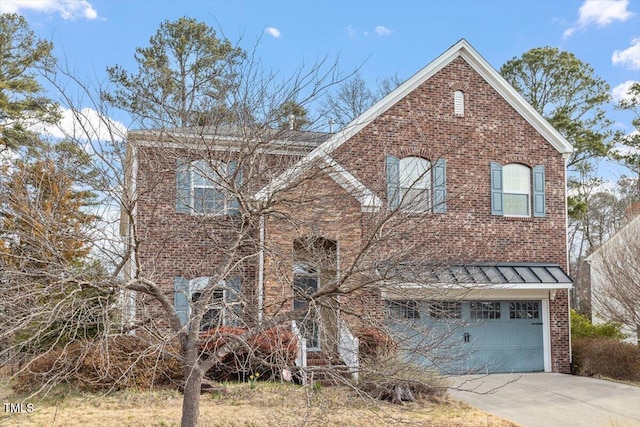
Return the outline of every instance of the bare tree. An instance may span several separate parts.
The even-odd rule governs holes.
[[[340,129],[343,128],[363,113],[379,100],[391,92],[403,82],[395,75],[382,79],[377,82],[377,89],[370,89],[358,71],[338,85],[334,93],[328,93],[321,102],[320,113],[323,117],[327,118]]]
[[[334,135],[276,128],[283,104],[293,99],[303,108],[319,98],[335,82],[335,64],[316,63],[283,80],[276,74],[265,72],[252,55],[233,65],[233,80],[223,98],[215,96],[216,109],[195,127],[146,128],[143,124],[156,122],[144,114],[125,138],[110,118],[109,97],[96,97],[92,89],[61,69],[58,84],[64,105],[76,117],[76,133],[67,136],[91,158],[94,172],[77,182],[97,192],[103,210],[90,231],[93,258],[106,270],[97,279],[73,269],[59,256],[45,270],[66,273],[62,278],[47,277],[47,287],[65,283],[64,294],[71,307],[88,307],[75,290],[92,289],[108,301],[101,305],[102,327],[91,338],[93,347],[110,348],[110,336],[135,335],[137,353],[125,372],[115,369],[113,358],[105,357],[94,382],[126,380],[137,365],[161,375],[160,361],[174,360],[180,369],[183,392],[182,426],[198,425],[201,387],[207,375],[261,376],[308,383],[320,378],[352,386],[370,384],[364,391],[398,401],[410,399],[411,390],[430,387],[430,378],[417,375],[421,368],[459,372],[469,350],[462,332],[466,321],[460,316],[462,300],[485,297],[492,282],[482,262],[494,262],[506,253],[519,260],[528,258],[528,250],[500,239],[487,240],[483,233],[469,233],[468,206],[481,205],[488,197],[489,181],[462,180],[446,189],[446,161],[469,144],[483,144],[483,138],[473,126],[450,127],[432,123],[453,121],[453,109],[449,102],[440,112],[440,100],[435,100],[432,108],[414,108],[412,99],[402,100],[402,133],[390,135],[377,129],[388,125],[385,117],[367,124],[367,135],[355,135],[351,145],[324,150]],[[28,270],[2,265],[3,304],[59,322],[66,328],[83,329],[87,319],[68,316],[54,304],[37,304],[48,295],[45,288],[34,287]],[[46,385],[69,378],[84,355],[71,352],[71,343],[54,343],[28,354],[38,360],[53,356],[56,374],[38,371],[33,361],[21,369]],[[4,355],[16,350],[24,323],[10,311],[2,311],[0,330]],[[513,313],[530,319],[540,315],[540,307],[514,306]],[[408,135],[419,153],[399,159]],[[561,234],[554,227],[564,215],[558,210],[557,221],[539,221],[541,229]],[[561,288],[552,302],[561,314],[567,293]],[[488,161],[463,166],[488,176]],[[490,316],[500,305],[480,303],[478,311]],[[32,300],[20,302],[22,286],[37,292]],[[560,153],[547,160],[564,171]],[[82,105],[88,101],[96,112],[91,121]],[[564,258],[564,249],[550,248],[554,260]],[[561,191],[553,191],[554,205],[563,205]],[[475,213],[492,222],[489,207]],[[322,360],[306,360],[305,347]],[[26,272],[27,281],[14,280]],[[146,363],[150,358],[158,362],[150,367]]]
[[[640,339],[640,313],[637,302],[640,297],[640,242],[638,242],[638,234],[640,218],[636,217],[613,238],[603,245],[590,256],[592,276],[592,304],[594,314],[600,319],[617,322],[623,325],[626,333],[635,334],[635,340]]]

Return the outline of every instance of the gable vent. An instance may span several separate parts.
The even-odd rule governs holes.
[[[454,114],[457,116],[464,116],[464,92],[463,92],[459,90],[454,92]]]

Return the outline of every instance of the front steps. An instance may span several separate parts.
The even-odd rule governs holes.
[[[325,386],[330,386],[341,385],[352,381],[352,376],[348,368],[343,362],[337,354],[323,351],[309,351],[307,354],[307,366],[304,370],[306,377],[307,383],[318,383]]]

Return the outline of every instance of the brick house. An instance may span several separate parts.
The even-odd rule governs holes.
[[[413,362],[453,372],[470,371],[510,372],[521,371],[570,372],[569,293],[572,284],[567,272],[565,159],[573,147],[517,94],[465,40],[460,41],[336,134],[287,131],[254,135],[251,141],[268,140],[260,149],[248,149],[239,129],[228,126],[205,130],[181,129],[161,133],[130,131],[128,180],[137,200],[133,222],[122,225],[131,238],[134,223],[137,248],[129,268],[131,276],[138,274],[159,284],[171,298],[182,323],[212,277],[219,284],[203,323],[236,326],[269,321],[292,312],[304,312],[291,326],[306,342],[306,354],[336,354],[348,365],[357,364],[357,332],[373,325],[386,330],[398,342],[405,342],[404,352],[409,358],[413,349],[427,349],[414,355]],[[158,317],[155,308],[138,300],[136,316]]]

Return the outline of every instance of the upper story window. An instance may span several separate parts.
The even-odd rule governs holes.
[[[206,305],[200,327],[202,331],[208,330],[221,326],[230,326],[237,327],[241,326],[242,301],[241,296],[241,281],[239,277],[230,278],[210,288],[210,277],[200,277],[190,280],[177,276],[174,280],[174,307],[183,326],[191,316],[193,305],[202,299],[207,291],[212,291],[211,296]]]
[[[241,174],[236,172],[236,161],[227,163],[221,162],[210,162],[201,158],[190,163],[179,160],[176,175],[177,190],[176,195],[176,212],[181,213],[208,214],[236,214],[238,210],[238,199],[232,194],[233,180],[237,182],[241,179]]]
[[[399,209],[411,212],[429,212],[444,213],[446,209],[446,161],[442,158],[433,163],[423,158],[411,156],[399,159],[393,156],[387,156],[386,161],[387,183],[387,196],[389,207],[393,209]]]
[[[195,213],[206,214],[224,212],[227,210],[227,199],[224,193],[224,182],[227,178],[228,173],[226,164],[221,162],[216,164],[214,169],[206,160],[198,160],[191,163],[191,192],[192,206]]]
[[[515,216],[530,216],[530,208],[529,204],[531,183],[530,184],[531,173],[530,168],[521,164],[508,164],[503,167],[503,205],[504,215]]]
[[[431,165],[429,161],[418,157],[406,157],[399,160],[399,185],[400,201],[401,205],[409,210],[421,212],[427,211],[430,207],[431,195]]]
[[[454,92],[454,114],[457,116],[464,116],[465,104],[465,99],[464,92],[463,92],[459,90]]]
[[[512,163],[503,166],[497,163],[491,162],[491,210],[493,215],[520,217],[530,217],[533,213],[533,217],[544,217],[546,213],[545,188],[545,167],[541,165],[530,168],[522,164]]]

